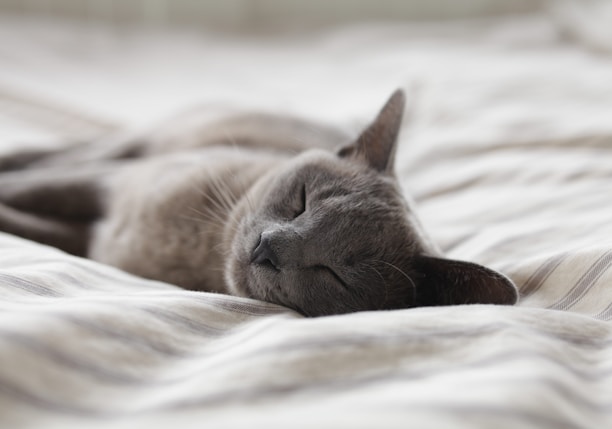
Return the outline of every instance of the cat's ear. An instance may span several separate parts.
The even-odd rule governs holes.
[[[513,282],[500,273],[475,263],[432,257],[423,256],[415,259],[415,269],[422,275],[417,285],[416,298],[416,305],[423,306],[455,305],[462,304],[492,304],[511,305],[516,303],[518,298],[518,292]]]
[[[394,158],[397,144],[397,138],[400,130],[405,104],[405,96],[402,90],[398,89],[391,96],[375,119],[361,134],[354,143],[343,147],[339,150],[338,155],[344,158],[352,158],[366,163],[377,171],[391,173],[393,169]]]

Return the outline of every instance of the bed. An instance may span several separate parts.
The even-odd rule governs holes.
[[[7,152],[24,146],[49,146],[71,143],[127,128],[136,128],[195,104],[232,104],[320,119],[356,133],[397,86],[412,94],[401,138],[396,171],[405,192],[415,200],[424,226],[450,257],[478,262],[506,273],[520,288],[521,301],[513,307],[475,305],[369,312],[309,319],[282,307],[243,298],[181,290],[173,285],[147,280],[0,232],[0,426],[49,428],[286,427],[407,428],[612,428],[612,48],[591,25],[559,12],[461,23],[352,26],[284,39],[247,39],[203,33],[110,32],[102,27],[0,17],[0,150]]]

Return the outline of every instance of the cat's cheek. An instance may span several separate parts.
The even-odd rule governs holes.
[[[249,297],[250,295],[246,286],[247,283],[246,276],[243,275],[241,270],[238,269],[236,259],[230,258],[226,263],[224,276],[228,293],[235,296]]]
[[[230,255],[226,260],[224,270],[224,276],[227,289],[229,294],[237,296],[248,297],[253,297],[248,287],[249,283],[248,275],[249,262],[247,257],[244,253],[244,246],[240,244],[240,240],[235,239],[231,246]]]
[[[226,259],[224,263],[224,277],[227,293],[236,296],[247,297],[252,298],[253,296],[248,286],[248,271],[250,263],[249,256],[247,253],[248,241],[248,231],[252,230],[252,217],[247,214],[242,213],[238,212],[233,212],[232,226],[226,229],[226,234],[224,238]]]
[[[262,300],[266,300],[267,294],[265,286],[269,283],[263,268],[250,262],[250,252],[247,251],[251,246],[242,242],[251,240],[235,240],[232,249],[232,255],[226,262],[225,271],[225,275],[228,291],[232,295],[257,299]]]

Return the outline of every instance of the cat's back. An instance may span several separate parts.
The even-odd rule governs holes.
[[[215,147],[221,146],[228,147],[248,148],[254,150],[274,151],[294,154],[313,148],[333,150],[351,140],[350,135],[342,130],[316,121],[278,114],[253,112],[211,112],[206,109],[199,109],[172,118],[150,132],[149,150],[151,154],[159,154],[183,150],[191,150],[196,148]]]

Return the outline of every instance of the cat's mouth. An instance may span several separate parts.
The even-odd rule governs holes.
[[[255,232],[259,228],[251,226],[249,234],[244,234],[243,243],[250,241],[248,245],[242,245],[238,264],[234,266],[232,278],[235,290],[239,288],[241,295],[251,298],[261,300],[286,307],[305,315],[309,314],[293,302],[296,300],[291,298],[291,287],[287,284],[289,272],[279,248],[278,243],[274,242],[273,237],[265,231],[261,232]]]
[[[279,266],[278,259],[270,247],[268,242],[260,235],[254,240],[254,244],[245,249],[242,268],[245,289],[247,297],[278,303],[277,300],[270,299],[270,290],[276,282],[273,276],[281,271]]]
[[[282,285],[282,264],[278,256],[271,245],[265,234],[261,234],[251,252],[248,270],[247,290],[252,297],[258,299],[287,307],[295,310],[303,314],[306,314],[292,302]]]
[[[252,269],[247,282],[247,289],[250,297],[286,307],[298,312],[303,315],[308,316],[308,312],[296,304],[288,295],[279,278],[276,274],[281,271],[267,264],[253,265],[252,263],[251,267]]]

